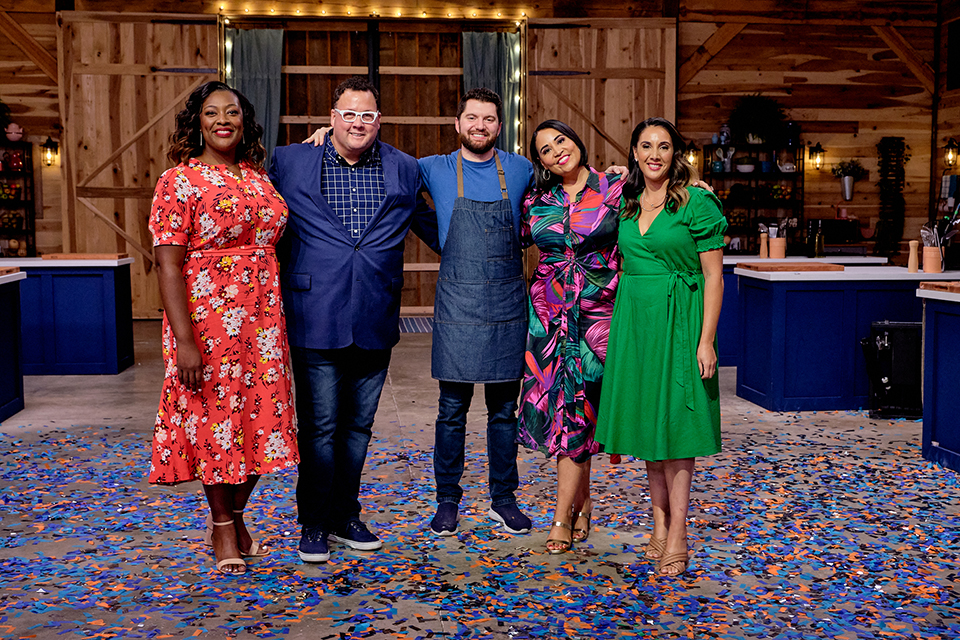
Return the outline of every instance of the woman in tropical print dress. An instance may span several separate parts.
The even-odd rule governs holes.
[[[210,508],[207,537],[214,550],[219,571],[233,575],[246,571],[245,559],[265,555],[243,524],[243,510],[261,474],[298,464],[286,331],[280,296],[278,267],[274,249],[287,220],[287,207],[263,171],[262,129],[256,122],[252,105],[241,95],[221,82],[208,82],[193,92],[178,116],[169,156],[178,165],[164,172],[157,184],[149,223],[154,240],[160,290],[165,310],[163,324],[164,383],[153,439],[150,482],[165,485],[200,479]]]
[[[587,166],[587,152],[581,140],[570,127],[554,119],[540,123],[533,135],[530,152],[535,168],[536,184],[525,200],[522,233],[525,243],[535,243],[540,251],[539,263],[530,283],[529,325],[520,413],[520,442],[527,447],[557,458],[558,490],[553,527],[547,541],[548,553],[561,553],[588,537],[592,504],[589,493],[591,458],[600,448],[593,439],[602,373],[619,269],[617,246],[618,214],[622,183],[619,175],[599,173]]]

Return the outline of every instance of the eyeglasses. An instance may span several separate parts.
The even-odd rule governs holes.
[[[334,108],[333,111],[340,115],[340,116],[345,123],[352,123],[359,117],[361,122],[365,124],[371,124],[375,122],[380,113],[379,111],[371,111],[359,112],[348,110],[342,110]]]

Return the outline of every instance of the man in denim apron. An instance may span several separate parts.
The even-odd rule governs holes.
[[[527,533],[532,521],[517,508],[515,493],[519,483],[517,464],[517,403],[522,375],[527,325],[526,290],[519,239],[521,200],[532,183],[532,164],[523,157],[494,149],[502,123],[501,97],[488,89],[475,89],[465,93],[458,106],[456,126],[461,142],[460,150],[448,155],[420,159],[421,179],[435,201],[442,253],[436,294],[432,357],[432,376],[441,382],[434,457],[438,510],[430,526],[433,533],[446,537],[458,531],[458,505],[463,493],[460,483],[464,469],[465,423],[476,383],[483,383],[488,414],[487,441],[491,506],[487,515],[503,525],[509,533]]]

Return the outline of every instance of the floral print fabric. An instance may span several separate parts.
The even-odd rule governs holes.
[[[608,336],[618,278],[619,260],[617,250],[618,212],[622,186],[619,176],[598,173],[592,170],[577,202],[572,202],[561,186],[545,193],[534,190],[526,198],[521,233],[525,243],[534,242],[540,251],[539,263],[531,279],[528,334],[520,412],[520,444],[550,456],[563,455],[582,461],[600,449],[593,438]]]
[[[241,483],[254,476],[299,463],[289,367],[289,355],[274,246],[282,233],[288,216],[286,204],[261,169],[242,163],[240,180],[220,166],[212,166],[193,159],[166,171],[157,183],[149,222],[155,245],[179,245],[187,247],[183,270],[194,335],[203,357],[203,384],[197,392],[190,391],[178,380],[176,366],[176,341],[166,315],[163,320],[162,347],[165,364],[165,375],[153,441],[150,482],[163,485],[198,479],[204,484]]]

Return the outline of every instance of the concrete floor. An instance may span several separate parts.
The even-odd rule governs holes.
[[[188,637],[385,638],[960,638],[957,558],[960,547],[959,476],[919,457],[921,422],[870,420],[863,412],[771,413],[734,396],[735,369],[721,369],[724,453],[699,461],[690,523],[693,564],[683,578],[660,578],[638,552],[649,534],[649,509],[642,463],[611,465],[606,455],[596,458],[593,479],[595,529],[588,542],[559,557],[542,551],[552,515],[554,468],[538,454],[522,450],[520,502],[536,521],[534,533],[508,536],[486,519],[484,417],[478,409],[469,416],[467,470],[459,536],[441,540],[424,533],[434,508],[431,457],[438,384],[429,377],[430,334],[405,334],[396,348],[377,419],[362,496],[367,518],[385,539],[385,549],[368,555],[336,547],[328,565],[304,565],[297,559],[293,472],[266,477],[250,502],[250,522],[273,549],[242,578],[221,578],[200,539],[204,508],[199,484],[155,488],[145,483],[150,439],[162,379],[158,322],[136,322],[136,365],[116,376],[27,377],[25,409],[0,425],[5,451],[0,485],[0,638],[165,638]]]

